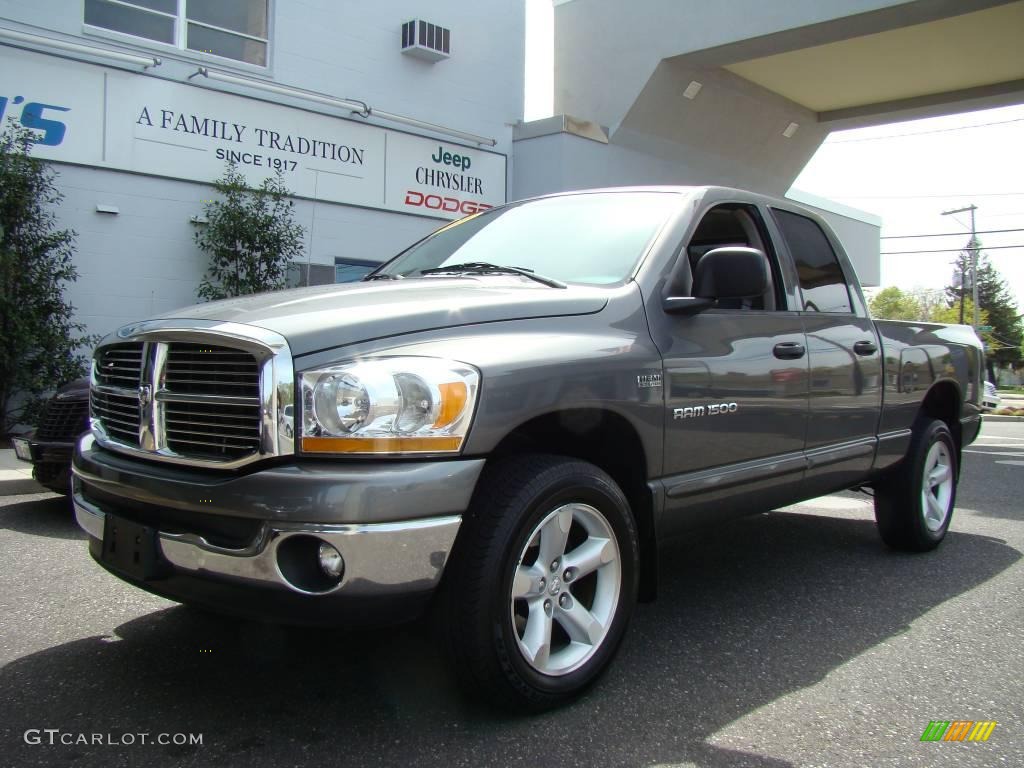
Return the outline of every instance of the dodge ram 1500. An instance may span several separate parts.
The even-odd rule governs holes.
[[[79,443],[72,471],[76,516],[100,565],[134,585],[184,603],[282,621],[339,624],[403,620],[429,608],[438,615],[460,677],[495,698],[538,709],[559,703],[589,685],[613,658],[636,603],[655,596],[659,544],[705,523],[763,511],[848,488],[873,489],[877,526],[884,543],[901,550],[929,550],[942,542],[953,513],[961,450],[979,433],[983,361],[980,343],[969,327],[871,320],[850,260],[824,221],[792,203],[724,187],[592,190],[515,202],[445,225],[356,283],[315,287],[202,304],[126,326],[102,341],[95,351],[91,379],[91,431]]]

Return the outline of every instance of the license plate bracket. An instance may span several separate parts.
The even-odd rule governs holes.
[[[155,528],[136,523],[127,519],[108,514],[105,518],[102,554],[103,563],[112,569],[138,580],[153,579],[160,575],[161,568],[161,558],[158,543],[158,534]]]

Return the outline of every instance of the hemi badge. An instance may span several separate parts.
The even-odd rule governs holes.
[[[653,388],[662,387],[662,374],[643,374],[637,376],[637,384],[638,388]]]

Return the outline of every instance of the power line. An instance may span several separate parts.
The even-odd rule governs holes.
[[[842,193],[832,193],[828,196],[837,199],[854,199],[858,200],[867,199],[952,199],[980,197],[997,197],[1016,196],[1020,197],[1024,196],[1024,192],[1000,192],[998,193],[959,193],[937,194],[903,195],[854,195]]]
[[[879,239],[891,239],[914,238],[932,237],[955,236],[964,236],[970,234],[966,232],[955,232],[953,233],[913,234],[909,235],[895,235],[883,236]],[[1014,229],[1004,229],[979,231],[974,234],[988,234],[997,233],[1020,232],[1024,231],[1024,228],[1018,228]]]
[[[928,253],[960,252],[975,249],[959,248],[952,249],[915,250],[909,251],[885,252],[880,252],[880,255],[919,254]],[[976,250],[985,251],[1000,249],[1005,249],[1024,248],[1024,244],[1016,245],[984,246]]]
[[[838,144],[855,143],[881,140],[895,138],[901,138],[932,134],[952,132],[1019,122],[1024,122],[1024,118],[1017,118],[1008,120],[983,123],[969,125],[949,128],[887,135],[839,140],[825,142],[828,144]]]

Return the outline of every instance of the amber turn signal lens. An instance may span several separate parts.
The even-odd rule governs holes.
[[[302,442],[302,451],[312,453],[356,453],[360,454],[415,453],[449,452],[459,450],[463,437],[437,436],[419,437],[353,438],[319,437],[303,437]]]

